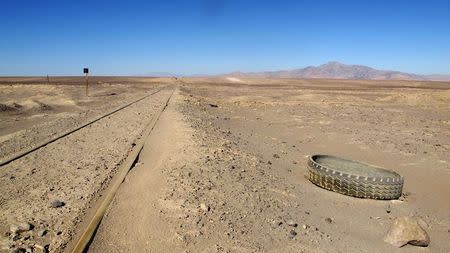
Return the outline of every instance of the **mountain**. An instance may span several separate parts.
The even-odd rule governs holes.
[[[367,66],[359,65],[349,65],[333,61],[316,67],[312,66],[298,69],[275,71],[253,72],[246,73],[237,71],[225,75],[223,76],[244,77],[277,78],[314,78],[337,79],[349,79],[372,80],[439,80],[446,81],[450,80],[450,76],[440,75],[420,75],[396,71],[382,70],[378,70]]]

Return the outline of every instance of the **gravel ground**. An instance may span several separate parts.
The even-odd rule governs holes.
[[[51,252],[60,252],[75,232],[75,227],[91,203],[102,189],[106,187],[109,181],[114,175],[118,166],[133,146],[133,142],[141,133],[170,93],[169,89],[165,90],[146,99],[42,148],[33,153],[2,167],[0,171],[0,204],[1,208],[0,217],[0,228],[2,232],[2,248],[6,250],[10,248],[27,248],[37,250],[46,246]],[[13,227],[25,223],[32,225],[23,231],[18,230]]]
[[[128,175],[107,212],[89,249],[93,252],[395,252],[445,252],[449,247],[450,211],[448,183],[450,179],[449,88],[445,83],[314,80],[243,80],[239,83],[222,79],[184,79],[176,81],[180,87],[147,141],[136,165]],[[162,94],[87,128],[85,133],[74,134],[6,167],[0,172],[2,187],[0,225],[3,230],[26,230],[31,228],[19,222],[28,222],[35,226],[30,232],[18,232],[19,238],[7,232],[4,238],[7,246],[23,244],[30,245],[35,241],[40,245],[49,244],[52,251],[59,251],[71,236],[77,222],[95,197],[114,173],[115,169],[132,145],[132,141],[143,129],[143,122],[147,120],[168,91]],[[353,198],[319,188],[305,178],[307,156],[316,153],[336,155],[365,162],[394,170],[405,177],[404,194],[399,200],[384,201]],[[398,249],[384,242],[383,237],[396,217],[415,216],[420,218],[431,239],[431,244],[425,248],[408,245]],[[39,236],[42,229],[48,230],[47,235]]]
[[[396,249],[382,241],[383,237],[395,217],[414,215],[424,220],[433,243],[426,249],[407,246],[408,252],[444,252],[448,247],[449,207],[447,199],[450,195],[447,185],[450,178],[449,141],[449,103],[450,93],[446,90],[428,90],[399,88],[355,87],[342,87],[338,83],[325,89],[303,88],[301,84],[293,87],[284,85],[281,81],[278,86],[268,87],[264,85],[239,85],[230,90],[229,84],[194,84],[183,86],[187,98],[184,113],[197,133],[195,138],[205,150],[203,169],[208,171],[203,176],[195,170],[188,176],[181,179],[193,183],[183,191],[174,191],[181,195],[181,199],[186,198],[185,192],[191,192],[197,182],[205,181],[206,189],[200,189],[191,196],[201,196],[199,201],[208,204],[212,211],[205,212],[203,236],[191,240],[194,245],[207,246],[211,238],[218,243],[218,251],[281,252],[305,251],[344,252],[390,252]],[[323,190],[311,184],[305,177],[307,156],[316,153],[331,154],[362,161],[395,170],[405,177],[404,195],[401,200],[379,201],[352,198]],[[293,221],[298,227],[289,226]],[[215,222],[208,223],[208,218]],[[173,177],[175,182],[181,180]]]
[[[0,86],[0,100],[5,104],[21,103],[27,105],[24,101],[33,102],[33,105],[41,105],[37,108],[35,107],[28,108],[23,106],[16,110],[0,112],[0,117],[3,121],[0,127],[0,160],[4,159],[22,150],[30,148],[63,132],[78,126],[115,108],[139,98],[148,87],[141,87],[127,91],[122,85],[104,85],[95,88],[90,97],[85,97],[78,87],[63,85],[65,86],[26,85],[3,86]],[[59,104],[54,102],[59,100]]]

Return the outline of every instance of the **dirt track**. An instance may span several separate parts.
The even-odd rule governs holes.
[[[450,89],[449,83],[313,80],[262,80],[252,79],[235,82],[224,79],[183,79],[169,106],[146,143],[138,164],[127,177],[102,223],[90,248],[92,252],[144,251],[151,252],[446,252],[450,247],[449,184],[450,180]],[[351,198],[318,188],[305,179],[307,156],[316,153],[339,155],[392,169],[405,176],[404,196],[400,200],[380,201]],[[393,219],[404,215],[415,215],[422,219],[431,238],[431,245],[426,248],[407,246],[397,249],[382,240]],[[15,217],[12,213],[6,214],[4,206],[12,201],[2,201],[2,216]],[[55,213],[47,222],[54,225],[62,214]],[[84,178],[95,179],[93,171],[87,171]],[[102,129],[115,129],[124,133],[120,128],[106,126]],[[30,168],[14,170],[18,175]],[[23,181],[35,174],[23,174]],[[67,230],[73,229],[73,224],[64,224]],[[150,110],[151,106],[142,106],[139,110]],[[27,208],[32,202],[26,202],[20,210]],[[73,183],[67,183],[67,187],[79,188]],[[90,156],[80,155],[82,161]],[[16,185],[1,189],[15,189]],[[17,196],[12,191],[6,196]],[[44,192],[46,198],[54,195]]]

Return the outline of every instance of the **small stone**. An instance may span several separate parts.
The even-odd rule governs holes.
[[[326,220],[325,221],[330,224],[333,223],[333,219],[328,217],[324,219]]]
[[[305,224],[301,227],[306,230],[307,229],[309,228],[309,225]]]
[[[47,230],[45,229],[41,229],[43,230],[39,230],[37,234],[38,236],[42,237],[46,235],[47,234]]]
[[[25,222],[22,223],[14,224],[13,223],[10,227],[10,231],[14,234],[15,234],[28,231],[33,229],[33,225],[29,223]]]
[[[20,235],[18,234],[14,234],[11,239],[13,240],[11,241],[17,241],[21,239]]]
[[[275,158],[279,158],[281,157],[277,154],[273,154],[273,157]]]
[[[391,208],[389,204],[386,209],[386,213],[389,213],[387,214],[391,213]]]
[[[289,233],[288,237],[291,239],[293,239],[297,234],[298,233],[294,230],[291,230]]]
[[[201,203],[200,205],[200,209],[204,211],[204,212],[208,212],[210,209],[211,208],[204,203]]]
[[[384,239],[384,241],[393,245],[397,247],[401,247],[409,243],[409,244],[417,246],[421,246],[425,247],[429,245],[430,239],[426,231],[421,227],[417,218],[413,217],[400,217],[395,219]]]
[[[288,226],[296,227],[299,225],[296,223],[292,220],[288,220],[286,223]]]
[[[37,244],[35,244],[34,247],[36,250],[34,251],[41,253],[48,253],[49,251],[49,245],[44,245],[44,246]]]
[[[57,208],[65,206],[65,203],[59,200],[55,200],[51,202],[51,206],[54,208]]]

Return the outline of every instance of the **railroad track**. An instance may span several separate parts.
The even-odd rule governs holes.
[[[0,167],[5,165],[27,155],[49,144],[69,135],[82,129],[102,119],[120,111],[126,108],[155,94],[159,93],[162,89],[156,91],[146,95],[138,99],[126,104],[119,107],[107,113],[97,117],[93,119],[74,128],[68,130],[58,135],[39,143],[35,146],[21,151],[12,155],[12,156],[8,157],[3,160],[0,160]]]
[[[86,228],[82,230],[83,232],[80,237],[76,242],[76,244],[71,251],[73,253],[81,253],[86,252],[104,215],[111,203],[117,191],[135,162],[144,145],[145,141],[154,128],[161,115],[165,110],[169,104],[175,90],[174,88],[162,107],[155,115],[146,127],[140,138],[135,142],[136,144],[131,151],[125,160],[120,166],[105,194],[105,198],[101,202]]]

